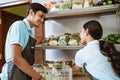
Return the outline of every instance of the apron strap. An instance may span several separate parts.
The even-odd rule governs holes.
[[[86,66],[88,64],[84,63],[83,66],[88,75],[90,79],[91,80],[100,80],[98,79],[93,76],[87,71]]]

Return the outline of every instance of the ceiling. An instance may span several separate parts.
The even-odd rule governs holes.
[[[24,17],[26,16],[26,12],[27,6],[29,4],[24,4],[26,5],[22,5],[11,7],[5,8],[1,10],[5,11],[10,12],[10,13]]]

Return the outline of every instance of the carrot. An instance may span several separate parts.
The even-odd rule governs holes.
[[[92,3],[94,1],[92,0],[88,0],[89,3]]]
[[[84,0],[76,0],[76,2],[80,2],[80,3]]]

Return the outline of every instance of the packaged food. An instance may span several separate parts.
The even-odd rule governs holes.
[[[72,9],[81,8],[83,8],[84,2],[83,0],[73,0],[72,5]]]

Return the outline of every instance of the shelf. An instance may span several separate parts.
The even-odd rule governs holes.
[[[48,46],[36,45],[36,48],[37,50],[42,49],[65,49],[63,50],[68,49],[80,49],[84,47],[84,45],[71,46]]]
[[[47,14],[47,19],[52,18],[59,18],[63,17],[76,16],[81,15],[92,14],[101,13],[114,12],[116,11],[119,5],[117,4],[113,5],[99,6],[94,7],[82,8],[77,9],[63,10],[50,12]]]
[[[72,49],[76,50],[74,49],[80,49],[84,47],[86,45],[82,45],[72,46],[50,46],[40,45],[36,45],[36,50],[47,49],[60,49],[65,50],[69,49],[74,50]],[[115,46],[116,46],[119,51],[120,49],[120,44],[116,44]]]

